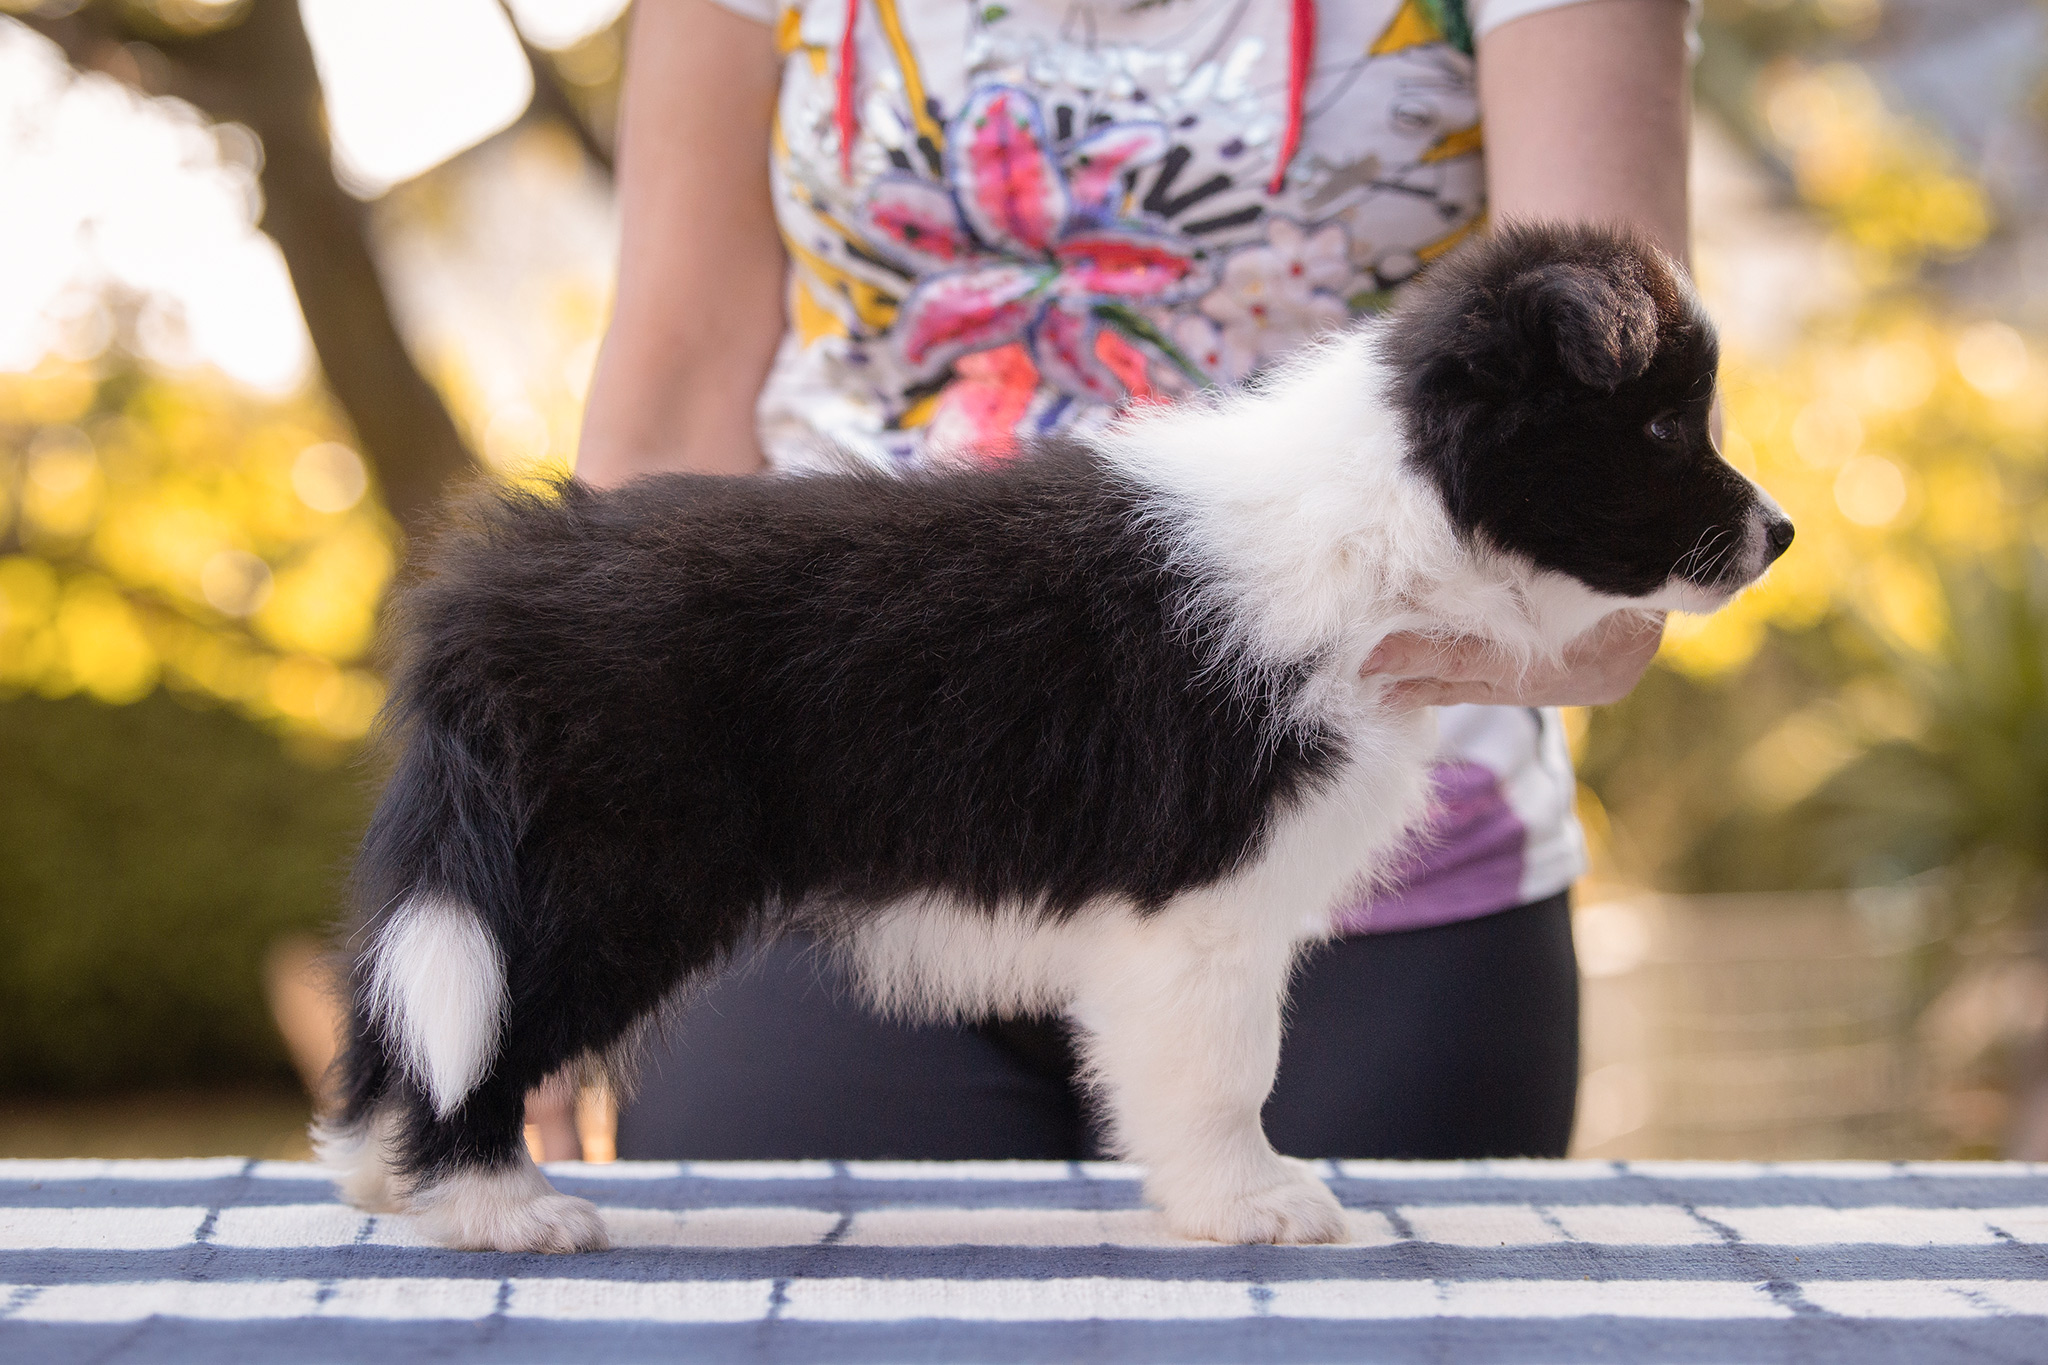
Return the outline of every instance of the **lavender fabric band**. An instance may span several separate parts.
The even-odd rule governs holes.
[[[1479,917],[1521,904],[1528,830],[1506,800],[1498,777],[1484,765],[1465,761],[1447,761],[1434,767],[1436,794],[1427,823],[1414,834],[1390,889],[1340,912],[1336,923],[1342,934],[1382,933],[1423,928]]]

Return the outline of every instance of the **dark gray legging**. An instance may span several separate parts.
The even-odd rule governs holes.
[[[974,1027],[900,1025],[869,1015],[811,945],[785,941],[750,959],[692,1004],[647,1063],[639,1096],[619,1115],[618,1154],[623,1158],[708,1159],[837,1158],[1083,1158],[1098,1154],[1084,1099],[1073,1084],[1073,1057],[1061,1025],[1013,1020]],[[1342,939],[1310,955],[1295,979],[1278,1080],[1264,1111],[1267,1131],[1280,1151],[1306,1157],[1562,1156],[1572,1129],[1578,1062],[1578,989],[1566,894],[1449,926]]]

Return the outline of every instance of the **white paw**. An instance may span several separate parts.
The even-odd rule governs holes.
[[[453,1249],[559,1253],[602,1250],[610,1241],[595,1206],[583,1199],[551,1193],[520,1204],[484,1208],[441,1200],[419,1213],[419,1229],[432,1240]]]
[[[310,1134],[317,1160],[326,1168],[344,1201],[365,1212],[380,1214],[400,1212],[406,1208],[388,1155],[396,1143],[395,1115],[381,1114],[354,1129],[337,1128],[316,1120]]]
[[[1333,1194],[1320,1180],[1305,1175],[1291,1176],[1283,1182],[1252,1193],[1201,1199],[1183,1197],[1162,1201],[1169,1226],[1178,1236],[1227,1243],[1328,1244],[1345,1241],[1348,1235],[1342,1208]]]
[[[563,1253],[605,1249],[610,1241],[595,1206],[586,1200],[557,1193],[530,1163],[504,1170],[454,1175],[416,1193],[411,1202],[421,1232],[432,1241],[454,1249]]]

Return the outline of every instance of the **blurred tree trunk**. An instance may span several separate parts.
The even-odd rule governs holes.
[[[370,250],[368,208],[340,188],[333,173],[319,80],[296,0],[253,0],[238,23],[189,36],[150,24],[141,8],[99,0],[64,18],[26,17],[27,23],[59,43],[75,66],[110,72],[155,93],[183,97],[215,120],[243,123],[259,137],[265,154],[260,179],[266,206],[260,226],[279,243],[330,391],[351,422],[392,513],[410,533],[422,527],[448,482],[477,467],[443,401],[414,363],[400,336]]]
[[[507,0],[500,0],[500,9],[518,39],[533,76],[534,92],[527,114],[552,119],[567,129],[576,141],[587,162],[609,182],[616,174],[614,150],[596,130],[564,86],[552,60],[529,40],[519,26],[517,17]]]

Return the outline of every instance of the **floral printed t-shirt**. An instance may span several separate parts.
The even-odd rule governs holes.
[[[773,465],[795,470],[852,453],[886,467],[926,460],[1003,458],[1022,436],[1097,428],[1122,407],[1241,381],[1321,332],[1383,307],[1397,288],[1477,228],[1485,206],[1471,32],[1568,0],[1340,0],[718,0],[773,27],[784,62],[773,145],[772,194],[790,260],[789,331],[759,402],[760,439]],[[1442,710],[1437,809],[1395,889],[1340,915],[1347,932],[1409,929],[1470,918],[1561,892],[1583,867],[1569,756],[1553,712],[1463,705]]]

